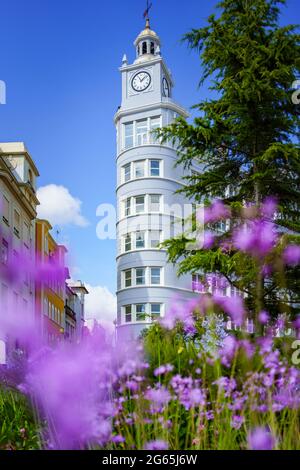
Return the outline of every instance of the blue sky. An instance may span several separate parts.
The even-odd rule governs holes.
[[[1,6],[1,56],[0,79],[7,83],[7,104],[0,107],[0,141],[25,141],[40,171],[39,186],[53,184],[65,186],[72,195],[82,201],[81,213],[89,222],[89,226],[62,225],[58,241],[68,240],[73,264],[78,268],[76,275],[94,286],[107,286],[113,293],[116,285],[115,254],[115,240],[99,240],[96,236],[96,207],[102,203],[115,203],[115,132],[113,117],[120,102],[121,84],[118,68],[125,51],[130,62],[134,59],[133,41],[145,24],[142,16],[146,2],[142,0],[114,1],[84,0],[5,0]],[[208,90],[198,90],[197,85],[200,75],[200,67],[197,54],[191,52],[179,41],[183,34],[193,27],[203,26],[208,15],[214,11],[216,0],[187,0],[183,2],[168,0],[154,0],[151,12],[151,26],[160,35],[162,42],[162,53],[175,79],[175,99],[188,108],[208,95]],[[299,15],[299,0],[288,0],[287,8],[283,8],[282,23],[296,22]]]

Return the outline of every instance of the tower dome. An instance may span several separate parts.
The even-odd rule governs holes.
[[[160,39],[158,35],[150,27],[150,21],[147,17],[146,22],[145,29],[140,32],[134,43],[136,50],[137,57],[134,63],[139,63],[153,59],[155,55],[160,55]]]

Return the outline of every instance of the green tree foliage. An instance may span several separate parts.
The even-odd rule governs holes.
[[[298,136],[299,132],[298,122],[299,108],[292,101],[293,83],[296,79],[300,64],[299,35],[295,26],[279,26],[280,4],[285,4],[285,0],[223,0],[218,5],[219,14],[210,16],[206,27],[190,31],[184,39],[192,49],[199,53],[202,67],[200,85],[206,80],[210,80],[212,97],[194,106],[199,114],[192,124],[181,118],[160,132],[160,138],[171,141],[178,147],[178,162],[188,167],[195,161],[203,168],[201,174],[186,177],[186,185],[181,191],[195,201],[204,202],[209,198],[219,198],[230,206],[234,217],[239,218],[242,206],[251,201],[259,205],[268,195],[276,196],[279,206],[276,222],[283,232],[282,248],[291,236],[297,242],[300,226],[299,210],[300,204],[299,172],[300,168]],[[247,300],[250,308],[267,307],[274,315],[280,312],[295,312],[299,297],[299,271],[292,269],[283,271],[282,267],[268,279],[262,279],[259,274],[261,266],[244,254],[231,250],[226,253],[219,248],[208,250],[187,250],[187,237],[166,241],[170,262],[180,262],[179,272],[214,272],[224,274],[229,281],[247,294]],[[225,231],[224,238],[229,235]],[[230,187],[235,191],[228,191]]]

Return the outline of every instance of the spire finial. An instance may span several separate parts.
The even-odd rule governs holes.
[[[146,20],[146,29],[150,29],[149,11],[150,10],[152,6],[152,2],[149,3],[149,0],[147,0],[146,6],[146,10],[144,12],[143,16]]]

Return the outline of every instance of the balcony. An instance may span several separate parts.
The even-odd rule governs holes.
[[[65,314],[71,318],[75,321],[76,321],[76,315],[72,308],[67,305],[65,305]]]

